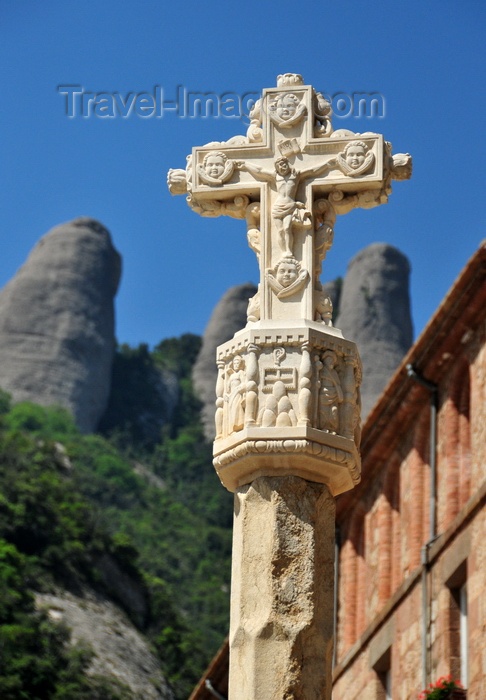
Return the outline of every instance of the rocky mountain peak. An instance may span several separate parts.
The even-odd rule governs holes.
[[[12,394],[14,402],[26,400],[45,405],[57,404],[71,411],[80,429],[86,432],[94,430],[105,408],[108,396],[115,345],[113,300],[120,280],[121,258],[113,246],[109,232],[100,222],[88,217],[82,217],[55,227],[44,236],[33,249],[24,265],[0,293],[0,387]]]

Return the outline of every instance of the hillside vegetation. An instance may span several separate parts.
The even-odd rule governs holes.
[[[60,700],[130,699],[130,691],[112,679],[86,675],[91,655],[90,647],[68,644],[70,631],[35,609],[33,592],[50,592],[60,587],[80,594],[86,584],[117,602],[149,639],[178,700],[186,699],[208,661],[221,643],[228,628],[232,498],[219,483],[211,464],[211,447],[204,439],[199,418],[199,404],[193,394],[190,373],[201,342],[197,336],[188,335],[164,341],[151,353],[146,346],[119,348],[115,359],[112,397],[99,434],[82,436],[65,410],[24,403],[11,406],[7,394],[0,393],[0,697],[5,700],[45,698]],[[171,410],[163,396],[163,375],[172,377],[180,399]],[[123,582],[129,580],[137,596],[129,595]],[[107,575],[107,559],[119,578]]]

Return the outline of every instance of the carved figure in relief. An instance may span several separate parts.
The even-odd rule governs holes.
[[[230,367],[227,372],[226,383],[226,389],[224,399],[227,403],[228,434],[243,429],[245,420],[245,405],[246,379],[244,367],[244,360],[240,355],[236,355],[233,359]]]
[[[279,245],[284,255],[291,257],[293,253],[293,239],[292,226],[296,224],[303,228],[309,228],[312,223],[312,213],[305,208],[305,204],[295,199],[299,183],[304,178],[317,175],[329,168],[328,161],[301,171],[292,168],[287,157],[283,156],[275,160],[275,172],[270,171],[249,162],[239,161],[235,163],[239,169],[248,171],[255,179],[270,182],[276,188],[277,196],[272,207],[272,216],[277,231]]]
[[[260,306],[260,291],[259,287],[257,292],[254,296],[249,299],[247,310],[247,322],[255,322],[260,320],[261,313]]]
[[[293,257],[283,257],[277,264],[273,270],[266,270],[266,278],[270,286],[279,299],[285,298],[291,296],[301,289],[307,282],[309,275],[306,270],[301,269],[301,263]]]
[[[323,323],[328,326],[332,326],[332,320],[333,306],[332,302],[330,298],[322,289],[316,289],[316,307],[315,320]]]
[[[330,136],[332,129],[331,119],[332,113],[331,105],[320,92],[314,92],[314,114],[315,118],[314,131],[314,136],[319,138]]]
[[[335,368],[337,363],[337,357],[334,351],[328,351],[323,354],[319,375],[319,400],[318,404],[319,418],[318,423],[320,429],[332,433],[336,433],[339,428],[339,420],[338,405],[343,402],[343,393],[339,376]]]
[[[200,179],[206,184],[212,186],[220,186],[232,176],[234,169],[234,162],[227,157],[222,151],[211,151],[205,155],[202,165],[197,168]]]
[[[247,132],[247,137],[250,143],[257,143],[263,141],[262,116],[262,97],[255,102],[255,103],[249,114],[250,122]]]
[[[357,177],[366,173],[373,165],[375,161],[374,153],[370,150],[364,141],[353,141],[347,144],[343,152],[337,155],[337,165],[346,176]]]
[[[269,103],[269,114],[272,121],[275,125],[284,128],[288,128],[298,123],[306,113],[306,109],[305,105],[298,96],[292,93],[280,93],[273,98]]]
[[[332,246],[334,238],[334,230],[333,226],[336,218],[336,212],[330,200],[325,198],[315,201],[313,210],[315,222],[314,245],[315,257],[314,274],[317,281],[320,276],[322,268],[322,263],[328,251]]]
[[[252,202],[247,207],[245,216],[247,224],[247,240],[250,248],[255,252],[258,262],[260,258],[261,246],[260,217],[260,202]]]

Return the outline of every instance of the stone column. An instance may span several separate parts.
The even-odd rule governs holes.
[[[360,479],[360,459],[353,433],[355,410],[358,404],[361,366],[355,345],[343,338],[338,330],[304,322],[294,322],[284,333],[267,323],[244,329],[218,348],[217,434],[214,446],[214,464],[224,486],[235,493],[235,507],[230,634],[230,700],[323,700],[331,698],[333,635],[334,538],[335,496],[353,487]]]
[[[333,636],[334,533],[335,502],[326,486],[293,476],[281,477],[262,477],[236,490],[233,546],[232,601],[230,632],[230,678],[229,692],[231,700],[327,700],[331,698],[331,683]]]

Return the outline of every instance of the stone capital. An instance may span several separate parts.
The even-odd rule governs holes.
[[[217,435],[214,445],[214,466],[223,483],[231,492],[261,476],[299,476],[309,481],[326,484],[333,496],[350,489],[360,480],[359,433],[359,389],[361,378],[361,366],[356,346],[343,338],[339,331],[321,324],[301,321],[292,323],[283,333],[274,323],[256,323],[237,333],[234,338],[218,348]]]

